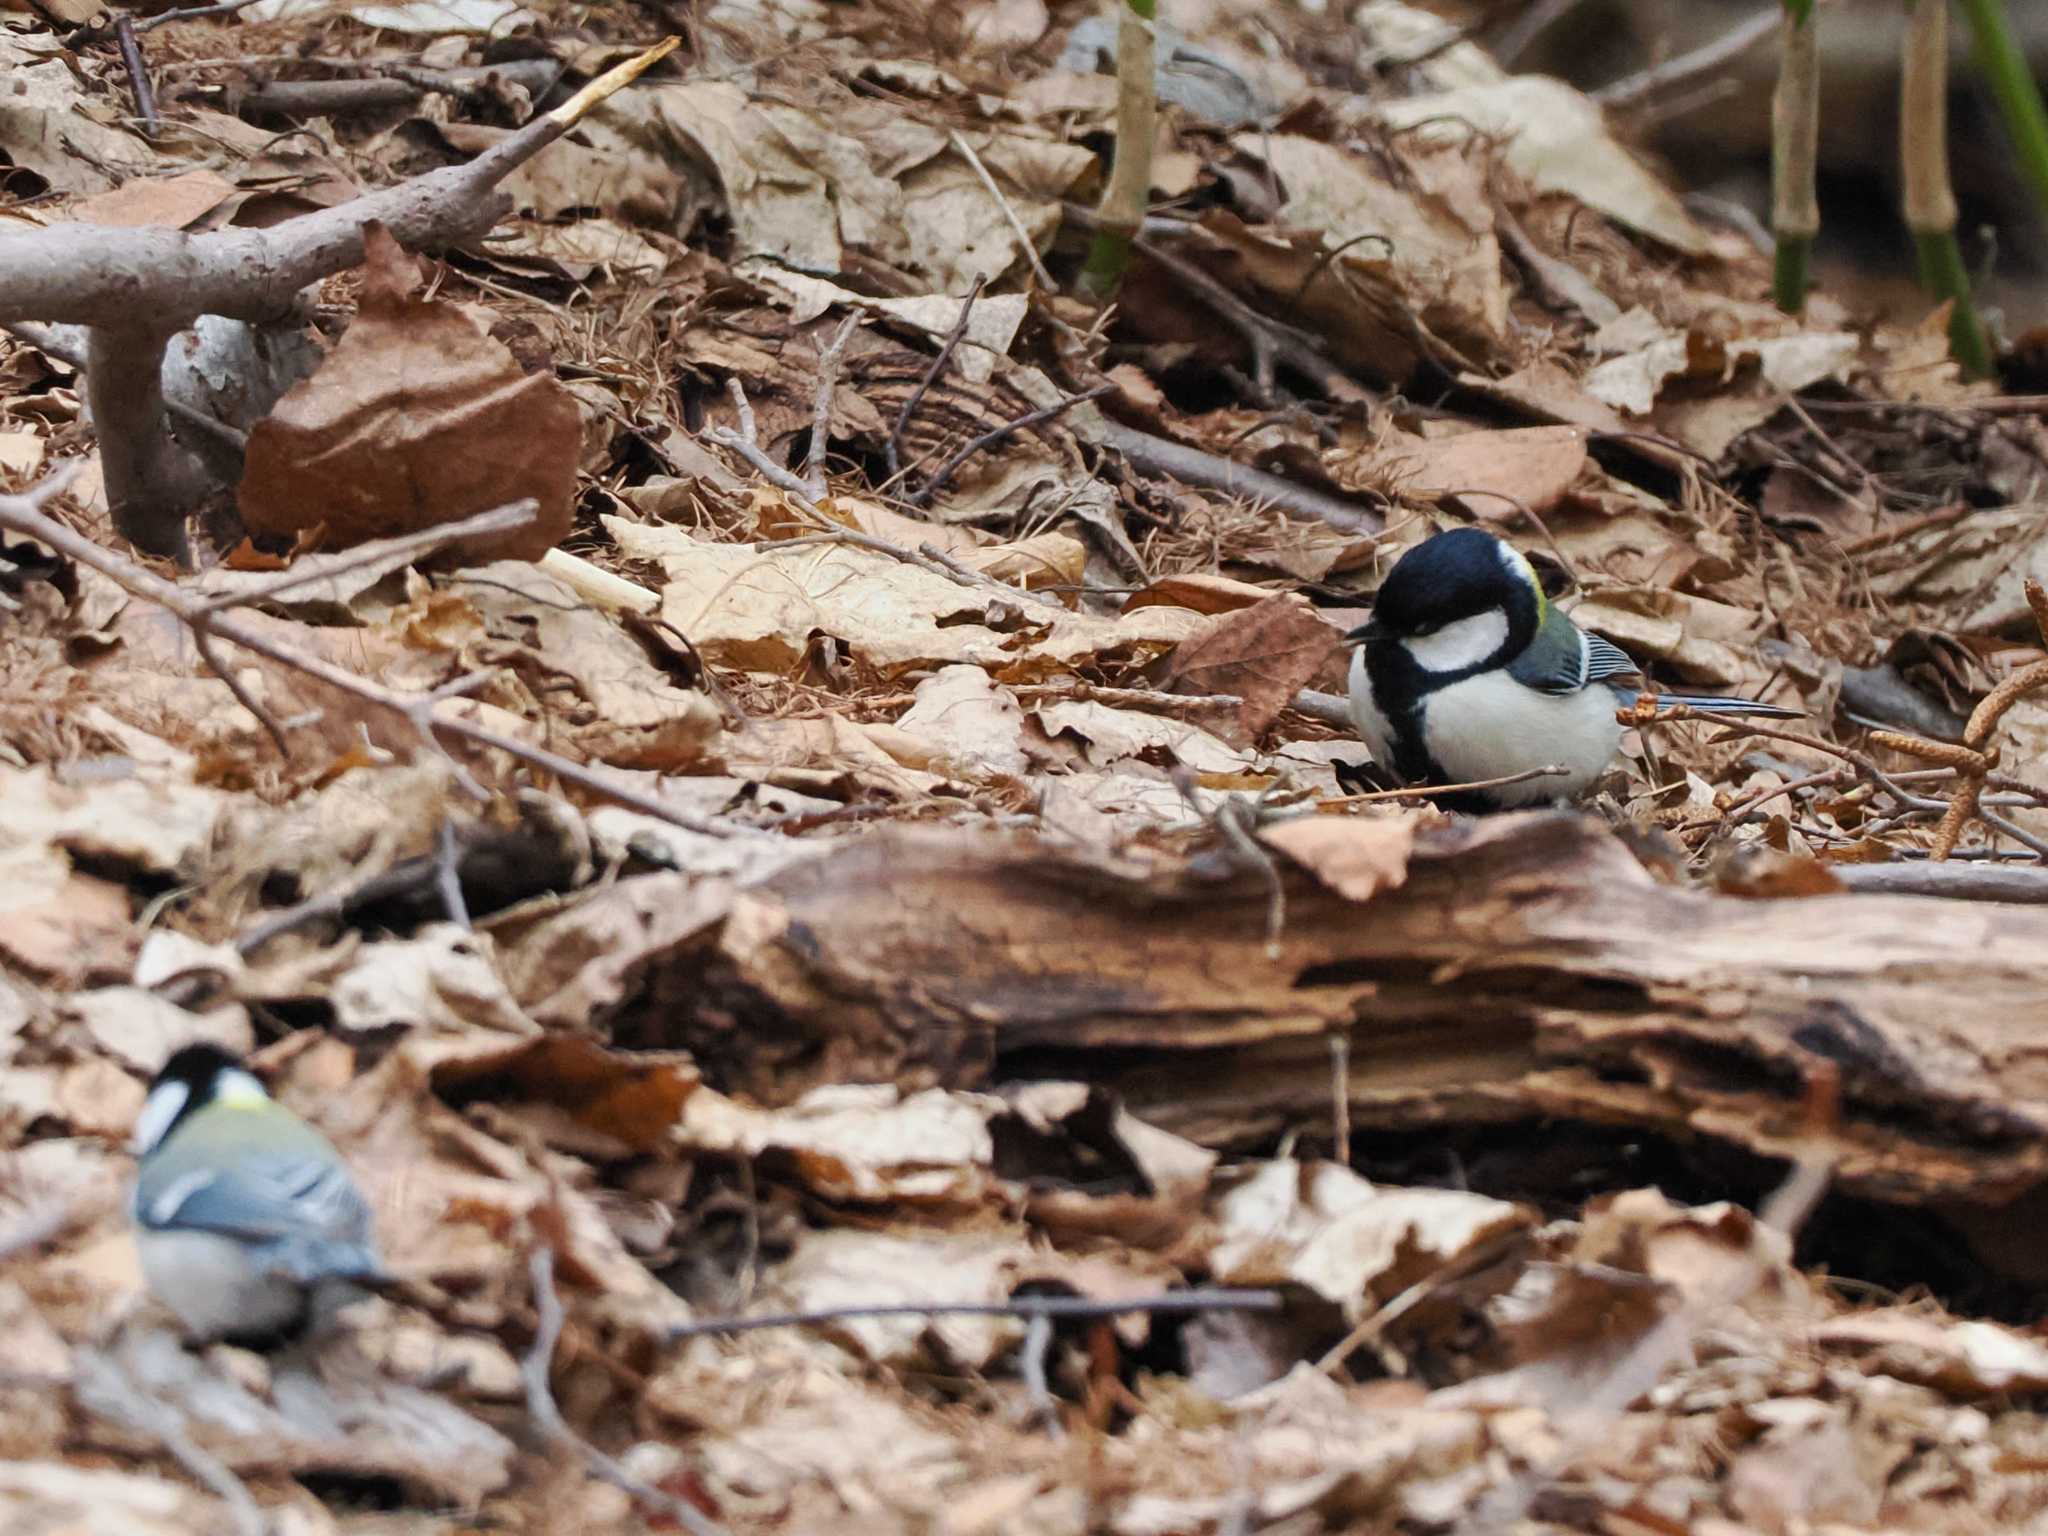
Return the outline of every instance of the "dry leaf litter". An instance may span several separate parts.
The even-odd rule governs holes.
[[[1115,114],[1114,28],[1074,6],[388,4],[323,15],[274,2],[148,28],[155,133],[91,4],[48,0],[0,30],[9,231],[264,229],[473,154],[673,28],[686,46],[508,177],[509,213],[455,249],[410,255],[384,231],[253,351],[205,323],[172,346],[173,399],[245,434],[172,609],[117,564],[9,534],[0,562],[0,1529],[89,1533],[690,1530],[975,1533],[2048,1531],[2039,1216],[2048,1182],[2048,909],[1927,893],[2020,894],[2048,831],[2048,703],[2019,687],[2048,637],[2041,417],[1948,364],[1943,320],[1879,327],[1825,297],[1788,320],[1741,232],[1702,222],[1569,85],[1507,74],[1428,13],[1381,0],[1339,14],[1174,0],[1149,227],[1112,316],[1044,286],[1076,266]],[[1529,551],[1581,623],[1633,651],[1661,680],[1799,705],[1799,730],[1735,731],[1645,714],[1590,808],[1471,821],[1350,791],[1340,641],[1401,549],[1473,520]],[[125,1218],[126,1136],[154,1068],[193,1037],[236,1049],[346,1153],[402,1285],[314,1350],[184,1348],[144,1296]],[[35,332],[0,343],[0,471],[17,494],[82,461],[46,514],[115,552],[74,349]],[[1211,1286],[1271,1290],[1268,1310],[1113,1310]],[[527,510],[458,545],[436,530],[512,502]],[[835,1315],[732,1334],[721,1318]],[[1047,1323],[1028,1297],[1102,1304]]]

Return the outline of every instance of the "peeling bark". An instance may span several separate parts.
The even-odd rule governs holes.
[[[738,894],[718,925],[650,959],[613,1025],[621,1038],[692,1048],[717,1080],[778,1101],[817,1083],[866,1079],[968,1086],[1010,1076],[1075,1076],[1116,1089],[1143,1118],[1213,1146],[1241,1147],[1332,1119],[1330,1031],[1348,1031],[1351,1127],[1387,1131],[1565,1117],[1678,1139],[1710,1138],[1771,1158],[1813,1149],[1801,1102],[1815,1068],[1830,1062],[1841,1080],[1841,1122],[1822,1133],[1845,1190],[1885,1200],[2001,1202],[2042,1181],[2048,1155],[2048,912],[2011,906],[1858,894],[1753,901],[1660,885],[1596,821],[1559,812],[1423,827],[1403,885],[1356,904],[1291,870],[1279,958],[1264,952],[1266,893],[1256,877],[1203,862],[1119,863],[1028,839],[921,830],[890,832],[801,862]]]

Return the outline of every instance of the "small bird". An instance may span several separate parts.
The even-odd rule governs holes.
[[[334,1147],[319,1133],[271,1099],[260,1082],[230,1054],[210,1044],[193,1044],[176,1051],[153,1080],[130,1145],[141,1161],[132,1206],[142,1267],[150,1289],[195,1338],[266,1347],[325,1329],[362,1286],[386,1278],[373,1242],[371,1212]]]
[[[1624,651],[1582,629],[1550,603],[1530,562],[1504,541],[1476,527],[1439,532],[1403,554],[1379,588],[1368,623],[1345,636],[1355,646],[1348,678],[1353,721],[1376,762],[1410,784],[1456,784],[1508,778],[1542,766],[1559,765],[1565,772],[1434,799],[1455,810],[1490,810],[1567,799],[1582,793],[1605,771],[1621,746],[1617,707],[1635,698],[1640,668]],[[1743,699],[1663,694],[1658,702],[1710,713],[1792,717],[1800,711]]]

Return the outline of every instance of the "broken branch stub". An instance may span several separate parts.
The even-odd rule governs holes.
[[[29,233],[0,235],[0,322],[70,323],[92,328],[87,388],[103,452],[107,496],[117,530],[143,550],[182,559],[188,553],[183,519],[209,484],[195,460],[167,436],[159,377],[164,346],[175,332],[208,313],[260,323],[286,319],[306,285],[362,262],[365,226],[380,222],[407,248],[443,245],[476,235],[494,224],[511,206],[497,185],[599,103],[674,49],[673,38],[602,75],[563,105],[534,119],[468,163],[435,170],[385,189],[263,229],[231,228],[193,235],[173,230],[65,224]]]
[[[643,963],[644,991],[610,1022],[618,1039],[692,1049],[718,1083],[781,1101],[819,1083],[859,1080],[971,1086],[1000,1077],[1074,1076],[1116,1090],[1141,1118],[1210,1146],[1246,1148],[1331,1119],[1329,1033],[1349,1031],[1349,1114],[1353,1131],[1421,1131],[1562,1119],[1739,1148],[1766,1159],[1804,1155],[1803,1083],[1823,1063],[1841,1074],[1843,1111],[1827,1150],[1847,1191],[1902,1202],[1996,1204],[2048,1179],[2048,1081],[2029,1045],[2048,1009],[2048,912],[1851,894],[1754,901],[1659,885],[1598,822],[1566,813],[1528,813],[1473,822],[1418,821],[1404,879],[1353,901],[1286,859],[1287,924],[1268,958],[1265,889],[1245,872],[1191,863],[1127,864],[1030,839],[927,829],[885,833],[806,859],[739,893],[715,930]],[[1346,864],[1341,847],[1312,855],[1336,885]]]

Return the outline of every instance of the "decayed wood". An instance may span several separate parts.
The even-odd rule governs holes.
[[[1785,1156],[1806,1145],[1801,1094],[1820,1062],[1840,1072],[1842,1120],[1830,1133],[1843,1187],[1888,1200],[2007,1200],[2048,1174],[2048,911],[1920,898],[1853,894],[1753,901],[1658,884],[1597,821],[1550,812],[1421,826],[1401,886],[1355,903],[1292,869],[1278,959],[1266,955],[1266,892],[1255,874],[1203,862],[1118,863],[1026,838],[904,828],[838,847],[737,893],[720,924],[647,965],[639,996],[614,1022],[622,1039],[689,1045],[717,1080],[778,1100],[818,1083],[866,1079],[968,1085],[1014,1076],[1082,1076],[1117,1089],[1143,1118],[1216,1146],[1239,1146],[1331,1120],[1329,1032],[1348,1030],[1351,1128],[1383,1130],[1563,1117]]]

